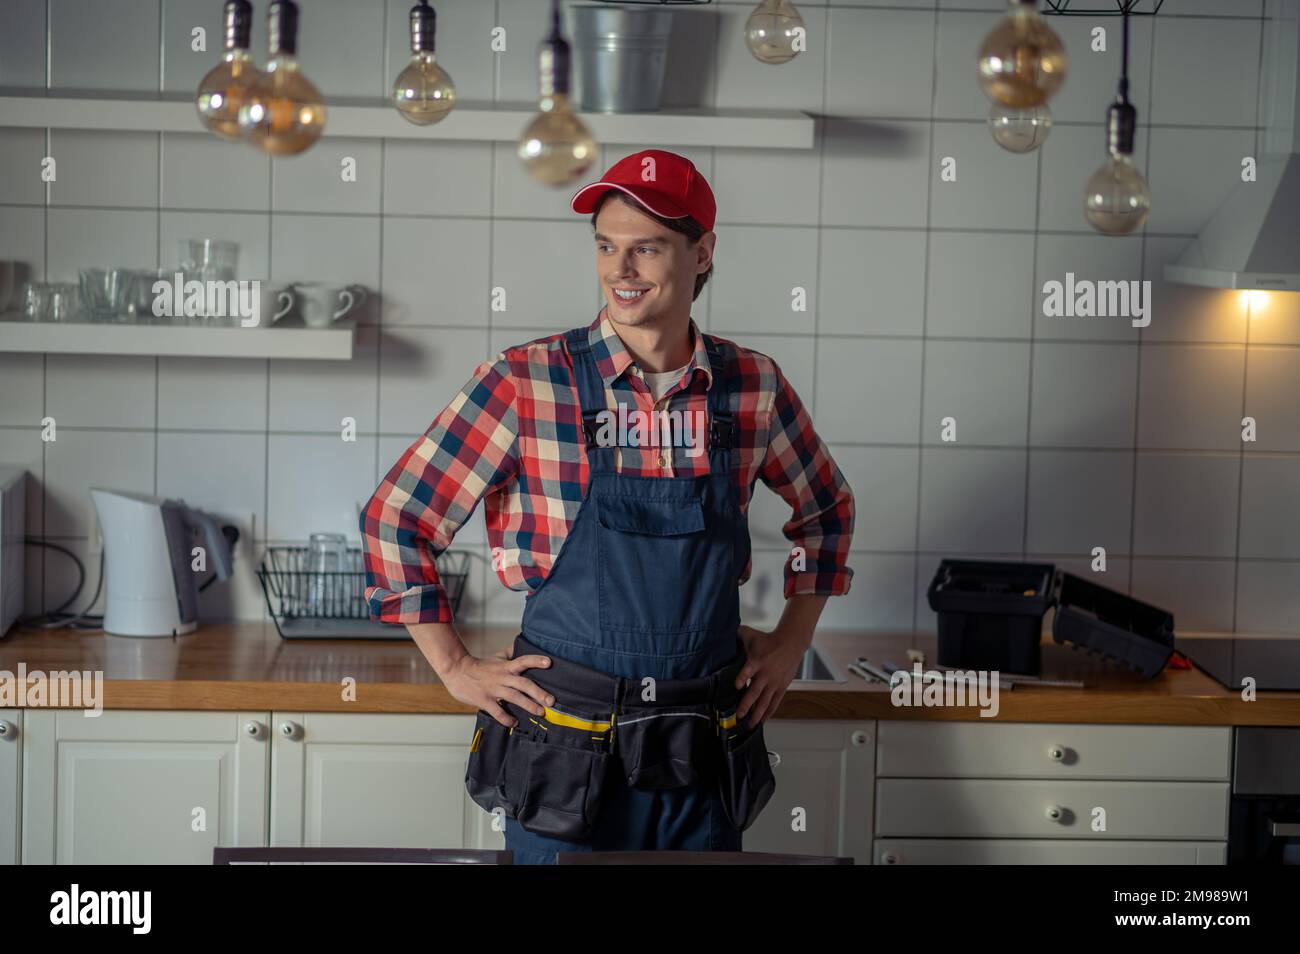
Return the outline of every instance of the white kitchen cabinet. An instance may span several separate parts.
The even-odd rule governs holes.
[[[1224,842],[1160,841],[1132,841],[1094,842],[1059,840],[966,840],[878,838],[875,842],[875,863],[883,865],[896,864],[947,865],[991,865],[1014,864],[1032,865],[1139,864],[1164,865],[1223,865],[1227,859]]]
[[[0,865],[13,865],[19,863],[20,817],[20,791],[23,742],[22,738],[23,710],[19,709],[0,710]]]
[[[82,710],[32,709],[23,714],[22,859],[25,864],[176,863],[210,864],[214,846],[257,846],[264,843],[269,747],[268,713],[104,710],[98,717],[87,717]]]
[[[780,757],[774,771],[776,786],[773,796],[756,821],[743,835],[744,851],[821,855],[851,856],[860,864],[870,864],[872,807],[874,795],[875,723],[780,719],[764,723],[766,748]]]
[[[492,847],[491,818],[469,800],[463,780],[475,718],[468,715],[291,713],[272,713],[270,844],[274,846],[389,847],[434,848]]]

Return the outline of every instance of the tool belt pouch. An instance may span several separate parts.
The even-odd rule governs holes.
[[[718,730],[721,750],[719,789],[725,813],[732,826],[742,831],[748,828],[763,810],[775,791],[775,779],[766,750],[762,723],[755,729],[748,729],[739,721],[729,727],[720,722]],[[734,711],[720,713],[724,720],[734,719]]]
[[[508,737],[501,783],[503,797],[513,808],[513,815],[525,830],[543,836],[577,841],[588,840],[594,832],[602,802],[611,757],[608,751],[608,735],[597,738],[588,730],[547,723],[543,725],[524,711],[520,723]]]
[[[665,790],[695,785],[712,780],[715,770],[709,755],[715,743],[713,710],[709,704],[640,708],[632,708],[620,713],[615,725],[616,747],[629,786],[640,789]]]
[[[476,719],[465,776],[466,789],[474,802],[489,813],[501,808],[510,816],[514,815],[515,807],[508,800],[502,786],[504,766],[511,729],[503,725],[485,711],[479,710]]]

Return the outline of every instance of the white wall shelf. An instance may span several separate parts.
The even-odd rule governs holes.
[[[794,110],[691,109],[644,113],[580,113],[598,142],[608,144],[660,143],[683,146],[809,149],[814,145],[814,118]],[[115,93],[96,91],[41,91],[0,89],[0,125],[7,127],[203,133],[192,98],[174,95]],[[327,100],[326,137],[499,141],[515,141],[537,110],[534,103],[460,103],[444,121],[425,128],[409,123],[383,100]]]
[[[46,322],[23,321],[17,313],[0,316],[0,353],[32,353],[209,357],[214,358],[275,358],[301,360],[350,360],[353,352],[354,326],[344,323],[331,328],[210,326],[118,323]]]

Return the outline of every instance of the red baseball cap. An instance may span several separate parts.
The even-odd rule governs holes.
[[[663,150],[649,149],[626,156],[613,165],[598,182],[584,186],[571,198],[571,207],[576,213],[589,214],[595,210],[601,198],[612,189],[624,192],[653,213],[670,218],[693,217],[707,231],[713,230],[716,216],[716,202],[709,184],[691,161],[683,156]]]

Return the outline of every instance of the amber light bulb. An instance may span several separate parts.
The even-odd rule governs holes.
[[[552,32],[541,45],[540,60],[541,73],[539,111],[522,133],[518,145],[518,155],[531,175],[539,181],[550,186],[567,185],[584,175],[594,162],[598,151],[597,143],[585,125],[574,112],[569,98],[570,46],[561,36],[559,2],[555,0],[552,11]]]
[[[995,102],[1018,110],[1044,105],[1064,83],[1069,60],[1061,40],[1037,12],[1033,0],[1010,0],[1007,16],[984,39],[978,54],[978,78],[983,91]]]
[[[273,0],[268,9],[269,60],[265,72],[239,111],[239,127],[244,138],[271,155],[297,155],[313,145],[322,134],[327,115],[320,92],[301,72],[296,56],[296,39],[298,23],[298,6],[291,0]]]
[[[201,79],[196,96],[196,107],[202,122],[209,130],[226,139],[237,140],[241,137],[238,121],[238,112],[260,80],[261,74],[249,53],[252,11],[252,4],[247,0],[228,0],[224,6],[225,49],[222,60]]]
[[[453,109],[456,93],[452,79],[435,60],[436,12],[426,1],[422,0],[410,10],[410,25],[412,56],[409,63],[396,79],[392,92],[393,105],[405,119],[418,125],[430,125],[443,119]]]
[[[770,64],[782,64],[794,58],[801,50],[797,44],[797,37],[802,36],[806,39],[805,25],[801,15],[790,0],[765,0],[750,14],[745,27],[746,42],[753,56],[762,62]]]
[[[1046,139],[1052,124],[1050,107],[1043,105],[1020,110],[994,103],[988,115],[988,124],[993,138],[998,145],[1009,152],[1023,154],[1037,149]]]

